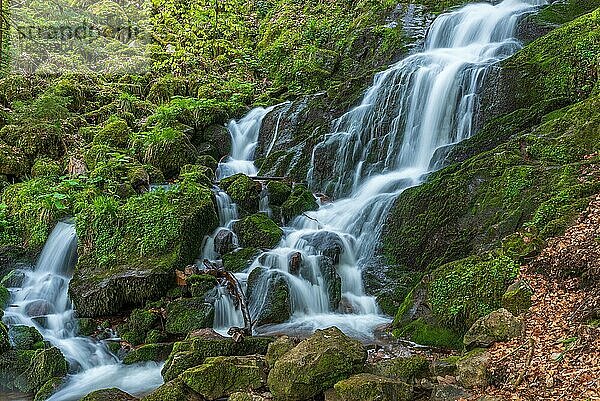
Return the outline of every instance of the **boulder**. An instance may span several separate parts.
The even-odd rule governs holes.
[[[463,388],[455,385],[449,384],[445,384],[441,385],[434,385],[431,396],[430,401],[456,401],[462,399],[466,399],[470,397],[470,394]]]
[[[335,311],[339,309],[342,298],[342,285],[341,278],[338,274],[332,259],[328,257],[322,257],[320,263],[320,268],[324,281],[329,299],[330,310]]]
[[[67,363],[62,353],[58,348],[53,347],[48,349],[43,349],[35,351],[14,351],[14,353],[8,356],[9,360],[14,357],[13,365],[10,366],[16,376],[12,382],[12,387],[9,383],[9,388],[16,389],[22,392],[36,392],[49,380],[53,378],[63,378],[67,373]],[[6,385],[10,382],[1,381]],[[1,366],[3,362],[0,362],[0,370],[2,370]]]
[[[319,330],[312,336],[302,342],[279,359],[275,364],[268,377],[269,388],[276,399],[288,401],[297,401],[309,399],[332,387],[336,383],[349,377],[361,369],[366,359],[366,351],[361,343],[348,337],[337,328],[333,327],[325,330]]]
[[[11,347],[11,345],[7,327],[3,324],[5,323],[0,322],[0,354],[4,352],[9,350]]]
[[[260,395],[248,393],[239,392],[233,394],[229,397],[229,401],[266,401],[269,399]]]
[[[335,264],[338,264],[340,260],[340,256],[344,253],[346,247],[342,238],[337,233],[326,231],[319,231],[314,233],[304,235],[302,239],[318,253],[324,256],[331,258]]]
[[[271,249],[275,247],[280,241],[283,235],[283,231],[278,227],[276,223],[263,213],[258,213],[246,217],[238,221],[234,225],[234,230],[238,237],[240,245],[247,248]]]
[[[28,326],[16,325],[12,325],[8,330],[8,334],[11,344],[15,349],[20,350],[28,350],[40,348],[44,348],[43,337],[36,328]]]
[[[270,181],[267,183],[267,187],[269,198],[269,204],[272,206],[276,206],[281,207],[288,199],[292,193],[292,188],[287,184],[283,182],[277,181]]]
[[[4,276],[0,282],[0,285],[6,288],[14,288],[21,287],[26,276],[24,270],[12,270],[5,276]]]
[[[79,401],[133,401],[137,400],[137,398],[117,388],[113,388],[109,389],[104,389],[95,391],[87,395]]]
[[[187,284],[190,291],[193,297],[204,297],[218,285],[218,283],[215,277],[210,275],[204,274],[198,275],[193,275],[187,278]]]
[[[217,153],[219,159],[230,154],[231,152],[232,142],[231,135],[226,127],[222,125],[211,125],[204,130],[203,134],[203,138],[205,142],[209,142],[214,146]]]
[[[430,364],[426,357],[418,355],[407,357],[403,357],[386,360],[381,361],[368,367],[367,371],[375,375],[389,378],[406,382],[410,382],[414,380],[428,376]]]
[[[460,385],[468,389],[475,388],[483,388],[487,387],[489,378],[488,369],[490,362],[490,357],[486,350],[481,349],[477,349],[468,353],[457,361],[457,379]]]
[[[142,401],[204,401],[203,397],[197,394],[186,385],[179,377],[174,380],[167,382],[148,395],[142,398]]]
[[[291,194],[281,207],[282,218],[287,222],[291,221],[295,217],[309,211],[314,211],[319,209],[319,206],[313,193],[304,185],[298,185],[294,187],[292,194]]]
[[[158,362],[165,361],[169,356],[173,348],[173,343],[158,343],[156,344],[147,344],[133,350],[128,353],[123,360],[123,363],[127,365],[138,363],[151,361]]]
[[[231,252],[237,248],[236,242],[236,236],[231,230],[227,229],[221,229],[216,233],[214,240],[214,251],[220,255],[224,255]]]
[[[277,270],[271,270],[260,267],[253,270],[250,274],[248,278],[247,296],[249,301],[249,309],[253,320],[257,326],[268,324],[273,324],[282,323],[290,319],[292,312],[290,300],[290,289],[284,274]]]
[[[267,375],[266,363],[264,357],[256,356],[234,356],[224,357],[219,357],[207,358],[202,365],[186,370],[181,376],[182,381],[190,388],[208,400],[214,400],[226,397],[236,392],[249,391],[253,391],[265,387]]]
[[[532,305],[533,288],[524,280],[518,280],[509,287],[502,298],[502,306],[514,315],[517,316],[526,312]]]
[[[35,396],[34,401],[44,401],[51,397],[53,393],[57,391],[64,383],[64,378],[60,377],[55,377],[47,381],[37,392]]]
[[[333,388],[325,393],[325,401],[369,401],[373,400],[384,401],[408,401],[412,399],[412,387],[401,381],[366,373],[362,373],[350,377],[335,384]]]
[[[507,341],[520,335],[522,330],[522,322],[507,310],[502,308],[489,314],[477,320],[465,334],[463,341],[467,349],[472,349],[478,347],[488,347],[496,342],[500,342]]]
[[[214,319],[214,306],[198,298],[192,298],[190,299],[182,299],[174,301],[168,304],[167,309],[167,315],[165,329],[168,334],[186,334],[195,330],[212,327]]]
[[[239,272],[244,270],[250,266],[254,261],[261,253],[260,249],[254,248],[242,248],[229,253],[223,256],[223,265],[226,270],[230,272]]]
[[[278,338],[273,342],[269,344],[267,352],[265,359],[269,368],[272,368],[279,359],[296,346],[299,343],[294,339],[284,335]]]
[[[230,196],[232,200],[238,207],[242,215],[249,215],[259,211],[260,195],[262,191],[262,186],[247,176],[242,174],[238,174],[221,180],[220,187]]]
[[[231,338],[216,338],[190,337],[184,341],[175,343],[173,349],[162,370],[162,375],[166,381],[172,380],[188,369],[203,363],[205,359],[209,357],[226,356],[240,356],[258,354],[265,355],[269,344],[273,341],[273,338],[267,337],[258,337],[250,337],[239,343],[234,342]]]
[[[136,309],[131,312],[129,317],[125,323],[118,327],[118,333],[122,339],[135,346],[144,343],[149,332],[159,323],[159,316],[156,314],[144,309]]]

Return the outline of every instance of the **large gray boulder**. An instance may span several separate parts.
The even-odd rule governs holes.
[[[500,342],[507,341],[520,335],[522,330],[522,322],[503,307],[477,320],[466,333],[463,340],[464,344],[467,349],[472,349],[478,347],[488,347],[496,342]]]

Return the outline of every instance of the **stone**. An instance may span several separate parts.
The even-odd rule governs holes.
[[[35,300],[25,306],[25,312],[29,317],[43,316],[51,314],[54,312],[54,306],[47,301],[43,300]]]
[[[142,398],[142,401],[204,401],[203,397],[197,394],[184,383],[179,377],[174,380],[167,382],[148,395]]]
[[[190,337],[184,341],[175,343],[171,354],[165,363],[162,372],[163,377],[167,381],[172,380],[188,369],[202,364],[206,358],[210,357],[225,356],[240,356],[257,354],[264,355],[267,353],[268,346],[274,339],[270,337],[262,337],[254,336],[243,339],[244,341],[237,343],[230,338],[225,338],[217,339],[198,337]]]
[[[11,345],[8,330],[4,323],[0,322],[0,354],[4,352],[9,350],[11,347]]]
[[[36,328],[28,326],[18,325],[12,325],[8,330],[8,334],[11,344],[15,349],[20,350],[25,350],[37,348],[43,348],[43,337]]]
[[[325,401],[369,401],[373,400],[384,401],[408,401],[412,399],[412,386],[401,381],[366,373],[362,373],[350,377],[335,384],[333,389],[325,392]]]
[[[208,400],[214,400],[225,397],[237,392],[251,391],[260,389],[264,387],[266,383],[267,374],[266,364],[264,357],[256,356],[235,356],[225,357],[219,357],[207,358],[202,365],[186,370],[181,376],[181,380],[190,388]]]
[[[284,335],[278,338],[268,346],[266,357],[265,357],[268,367],[271,368],[275,365],[275,362],[296,346],[299,343],[294,339]]]
[[[21,287],[26,276],[24,270],[12,270],[0,281],[0,285],[7,288],[14,288]]]
[[[265,401],[268,399],[260,395],[255,394],[238,392],[233,394],[229,397],[229,401]]]
[[[189,299],[181,299],[170,303],[167,307],[167,315],[165,327],[165,331],[170,334],[185,334],[199,329],[212,327],[214,319],[214,306],[198,298],[193,298]]]
[[[320,268],[327,291],[330,309],[335,311],[339,309],[342,301],[342,285],[341,278],[338,273],[332,259],[324,255],[321,259]]]
[[[371,366],[367,370],[368,372],[377,375],[407,382],[427,376],[429,373],[430,362],[425,357],[418,355],[407,357],[403,357],[386,360],[381,361]]]
[[[306,241],[308,245],[312,247],[316,252],[333,260],[334,264],[339,264],[341,255],[344,253],[346,247],[342,238],[337,233],[326,231],[317,231],[319,232],[308,234],[303,236],[302,239]]]
[[[123,360],[123,363],[127,365],[143,362],[153,361],[158,362],[165,361],[169,356],[173,348],[173,343],[158,343],[156,344],[147,344],[133,350],[128,353]]]
[[[443,385],[434,385],[431,396],[430,401],[456,401],[462,399],[469,398],[470,394],[463,388],[455,385],[449,384],[445,384]]]
[[[312,336],[301,342],[277,361],[268,376],[268,384],[274,398],[285,401],[298,401],[312,398],[330,388],[339,381],[347,378],[361,370],[367,356],[366,351],[361,343],[348,337],[334,326],[324,330],[319,330]]]
[[[31,361],[27,369],[15,378],[14,383],[15,388],[23,392],[35,392],[41,388],[47,381],[53,378],[63,378],[67,373],[68,367],[67,362],[60,350],[55,347],[34,351],[32,355]]]
[[[274,324],[286,322],[290,319],[292,312],[290,301],[290,290],[285,275],[281,272],[277,270],[271,270],[259,267],[253,270],[250,274],[248,278],[247,296],[249,301],[251,314],[256,326],[260,326],[268,324]]]
[[[218,159],[228,155],[231,153],[232,142],[231,135],[226,127],[222,125],[211,125],[205,129],[203,133],[203,137],[204,141],[211,143],[214,147],[217,153]]]
[[[276,223],[263,213],[258,213],[246,217],[238,221],[234,225],[234,230],[238,237],[240,246],[248,248],[271,249],[275,247],[280,241],[283,235],[283,231],[278,227]]]
[[[45,383],[37,392],[35,396],[34,401],[44,401],[51,397],[53,393],[57,391],[61,387],[64,382],[64,378],[60,377],[55,377],[57,378],[52,378]]]
[[[502,306],[514,315],[517,316],[526,312],[532,305],[533,288],[524,280],[518,280],[509,287],[502,298]]]
[[[490,357],[486,350],[481,349],[477,349],[470,352],[466,355],[458,360],[457,365],[457,381],[464,387],[468,389],[475,388],[485,388],[488,384],[488,367],[490,363]]]
[[[220,255],[224,255],[231,252],[237,248],[236,243],[236,239],[235,235],[231,230],[227,229],[221,229],[216,233],[214,240],[214,251]]]
[[[104,389],[95,391],[87,395],[79,401],[134,401],[138,399],[129,394],[117,388],[111,388],[109,389]]]
[[[466,333],[463,340],[464,344],[467,349],[472,349],[478,347],[488,347],[497,342],[507,341],[513,338],[520,336],[522,329],[522,322],[507,310],[502,308],[477,320]]]

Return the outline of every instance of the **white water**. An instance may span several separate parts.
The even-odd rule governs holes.
[[[60,222],[52,232],[33,271],[24,271],[25,277],[22,288],[12,288],[10,305],[5,314],[4,321],[10,325],[23,325],[35,327],[48,342],[60,349],[68,362],[70,374],[64,386],[48,400],[57,401],[78,400],[90,392],[102,388],[118,387],[132,394],[143,394],[159,386],[163,381],[160,373],[161,365],[154,363],[128,366],[121,364],[115,356],[111,354],[104,343],[77,335],[77,324],[71,302],[68,296],[68,286],[76,258],[76,250],[77,240],[74,225]]]
[[[380,311],[374,298],[366,295],[363,287],[361,265],[374,254],[385,218],[398,195],[407,188],[421,183],[425,175],[431,171],[432,158],[437,150],[464,140],[472,134],[480,84],[489,67],[514,53],[521,45],[513,38],[518,19],[546,2],[542,0],[506,0],[498,4],[472,4],[438,17],[430,28],[423,51],[408,57],[379,74],[359,105],[334,122],[332,133],[315,150],[330,150],[328,157],[335,161],[332,180],[325,181],[314,178],[314,156],[309,178],[313,188],[344,198],[296,219],[286,231],[286,235],[277,248],[259,257],[245,273],[238,275],[238,279],[245,280],[253,268],[264,267],[284,276],[289,286],[293,315],[289,322],[269,327],[256,328],[260,333],[300,331],[308,332],[333,325],[357,337],[369,337],[376,326],[389,321]],[[332,233],[343,243],[343,252],[335,269],[342,280],[344,314],[329,305],[322,254],[309,243],[312,235]],[[239,325],[242,316],[222,297],[217,303],[218,317],[217,328]],[[249,304],[254,316],[266,298],[266,283],[273,274],[263,274],[263,281],[256,286],[263,291],[254,291]],[[288,258],[297,251],[301,253],[307,276],[290,273]],[[243,142],[259,130],[252,127],[251,134],[230,130],[235,141]],[[256,115],[262,113],[263,109],[249,113],[248,118],[259,123]]]

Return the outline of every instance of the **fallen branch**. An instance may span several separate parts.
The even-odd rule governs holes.
[[[527,371],[531,364],[533,358],[535,347],[535,340],[532,338],[530,338],[529,343],[529,351],[527,355],[525,366],[521,369],[520,373],[515,382],[513,387],[515,391],[522,382]]]

